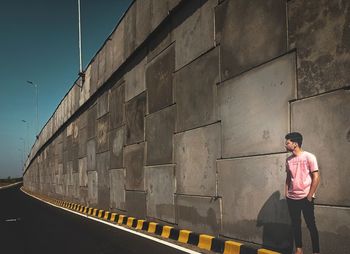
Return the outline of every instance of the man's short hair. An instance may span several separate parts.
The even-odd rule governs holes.
[[[303,138],[302,135],[298,132],[290,132],[292,133],[288,133],[285,137],[286,140],[288,140],[288,139],[292,141],[292,142],[296,142],[299,146],[300,148],[302,145]]]

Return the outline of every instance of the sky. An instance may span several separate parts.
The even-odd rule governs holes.
[[[0,178],[15,177],[22,177],[23,160],[27,155],[34,142],[37,129],[41,129],[52,115],[60,102],[78,77],[79,67],[78,24],[78,0],[0,0]],[[81,0],[82,48],[83,65],[84,69],[111,33],[133,0]],[[27,80],[38,86],[38,128],[36,128],[36,91],[34,86],[30,85]]]

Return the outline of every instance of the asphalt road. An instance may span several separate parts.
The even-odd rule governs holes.
[[[20,186],[16,186],[11,188],[0,190],[0,253],[5,254],[9,253],[14,254],[33,253],[37,254],[46,253],[102,254],[141,253],[183,254],[184,252],[118,229],[80,216],[49,205],[26,195],[20,190]]]

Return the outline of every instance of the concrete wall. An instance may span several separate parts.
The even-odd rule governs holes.
[[[284,135],[290,131],[299,131],[305,135],[304,148],[317,156],[322,177],[315,208],[320,235],[322,253],[345,253],[350,247],[350,205],[348,180],[350,176],[350,74],[350,1],[254,0],[200,0],[196,1],[164,0],[139,0],[134,2],[109,38],[85,70],[85,80],[79,79],[67,94],[43,129],[31,152],[24,178],[25,188],[59,198],[139,217],[176,225],[196,231],[261,244],[281,250],[290,250],[292,243],[289,217],[284,196],[285,162]],[[306,248],[310,248],[309,236],[304,234]]]

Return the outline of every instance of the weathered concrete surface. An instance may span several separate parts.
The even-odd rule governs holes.
[[[110,54],[107,55],[107,63],[112,60],[112,70],[114,71],[118,69],[125,60],[125,52],[124,54],[125,47],[124,42],[125,44],[124,37],[125,21],[126,20],[122,19],[119,24],[115,31],[111,36],[111,41],[110,41],[112,49]],[[113,58],[109,61],[108,58]]]
[[[146,194],[145,192],[135,191],[126,191],[126,208],[129,216],[132,216],[141,219],[146,217]]]
[[[288,154],[277,154],[279,155],[258,156],[228,160],[220,160],[217,162],[218,166],[218,195],[222,197],[222,229],[221,233],[225,236],[252,242],[257,242],[283,249],[287,249],[292,246],[290,226],[288,210],[284,196],[284,191],[286,175],[285,170],[285,162]]]
[[[321,206],[315,206],[315,214],[317,226],[319,231],[320,243],[320,250],[324,253],[347,253],[350,247],[350,242],[347,240],[350,239],[350,210],[347,208],[337,208]],[[307,228],[303,228],[303,242],[304,252],[308,251],[311,253],[312,249],[309,234]]]
[[[92,139],[87,142],[87,170],[90,171],[96,170],[96,141],[93,139]]]
[[[119,84],[119,83],[110,90],[109,102],[110,108],[110,129],[118,128],[119,127],[124,123],[125,119],[125,106],[124,102],[125,94],[125,84],[123,83]]]
[[[216,48],[201,57],[179,71],[175,73],[174,81],[175,87],[175,100],[177,104],[177,115],[176,132],[183,131],[215,122],[217,120],[216,107],[216,84],[218,81],[219,74],[218,55],[218,50]]]
[[[96,135],[96,125],[97,111],[97,107],[95,103],[88,111],[88,123],[87,127],[88,129],[88,139],[94,138]]]
[[[81,158],[86,156],[87,154],[87,128],[82,128],[84,129],[80,129],[79,133],[78,152],[78,157]]]
[[[174,30],[173,31],[173,35],[176,42],[175,45],[175,69],[177,70],[192,61],[205,52],[214,46],[214,8],[217,4],[217,0],[202,0],[198,1],[186,1],[186,5],[182,10],[179,16],[175,16],[173,23]]]
[[[124,147],[124,163],[126,170],[126,190],[144,190],[144,167],[143,169],[144,161],[144,150],[145,144],[143,143],[139,143],[141,144],[137,144]]]
[[[136,40],[135,42],[137,47],[144,41],[151,31],[151,22],[152,18],[151,14],[152,4],[152,0],[144,0],[140,1],[136,1],[135,6],[136,4]]]
[[[147,216],[173,223],[175,223],[175,208],[174,204],[175,182],[175,169],[174,165],[166,165],[168,166],[163,166],[145,167],[145,181],[147,197]]]
[[[181,133],[175,135],[175,144],[174,148],[176,169],[177,193],[184,194],[216,196],[216,159],[219,159],[221,154],[220,129],[220,124],[217,124]]]
[[[176,215],[176,221],[180,228],[189,229],[193,229],[194,232],[199,233],[203,233],[213,235],[217,235],[220,229],[221,221],[219,214],[221,213],[220,208],[220,198],[216,199],[211,197],[205,197],[182,195],[175,195]]]
[[[297,48],[298,60],[298,97],[301,98],[321,93],[346,86],[350,85],[350,77],[349,73],[350,65],[350,1],[331,1],[323,0],[319,1],[315,0],[307,1],[294,0],[288,2],[288,33],[289,49]]]
[[[128,59],[132,52],[135,50],[136,46],[136,6],[134,3],[130,8],[125,15],[124,20],[124,55],[124,59]]]
[[[147,165],[157,165],[171,163],[173,162],[173,137],[175,129],[175,105],[164,109],[158,112],[151,114],[146,117],[146,130],[147,152]]]
[[[110,206],[110,188],[109,183],[110,185],[109,174],[109,152],[105,152],[96,155],[97,170],[98,176],[98,204],[102,209],[106,209],[108,210]]]
[[[89,65],[85,71],[85,79],[83,84],[81,79],[80,78],[78,84],[82,87],[80,90],[79,102],[79,106],[81,106],[87,101],[90,96],[90,83],[91,69],[91,65]]]
[[[112,169],[109,171],[110,187],[110,206],[112,209],[115,208],[121,210],[125,210],[125,169]]]
[[[109,112],[109,92],[107,91],[105,91],[102,95],[98,97],[97,102],[97,119],[101,118],[103,116]]]
[[[126,143],[127,145],[139,142],[144,141],[144,118],[146,111],[146,95],[147,94],[143,93],[133,99],[126,104]]]
[[[125,141],[124,128],[123,127],[109,131],[109,141],[110,161],[110,165],[111,169],[116,168],[122,168],[123,166],[123,148]]]
[[[97,205],[98,201],[98,176],[97,171],[88,171],[88,191],[89,205]]]
[[[132,68],[130,71],[125,74],[125,101],[129,101],[130,100],[141,93],[146,90],[145,72],[146,68],[147,59],[146,55],[146,51],[145,50],[138,53],[129,64],[130,68]]]
[[[87,157],[85,157],[80,159],[79,160],[79,186],[83,186],[84,187],[88,186],[88,182],[87,167]]]
[[[350,174],[349,168],[350,162],[349,153],[350,149],[350,91],[341,90],[332,93],[295,102],[292,103],[292,130],[301,132],[304,136],[303,149],[316,155],[320,169],[321,181],[317,194],[316,202],[322,204],[342,206],[350,206],[350,196],[349,198],[350,188],[348,181]]]
[[[98,59],[96,55],[91,64],[90,83],[90,95],[94,94],[95,93],[97,89],[98,79]]]
[[[223,25],[221,36],[221,71],[222,79],[225,80],[253,67],[263,63],[286,52],[287,47],[286,12],[286,0],[272,0],[264,1],[256,0],[252,1],[238,0],[236,1],[226,1],[221,4],[219,8]]]
[[[284,137],[289,128],[289,101],[295,98],[295,67],[294,54],[289,54],[266,64],[243,75],[235,79],[228,80],[218,87],[218,99],[220,119],[222,120],[222,136],[223,158],[281,152],[285,151],[284,145]]]
[[[109,126],[109,114],[104,115],[104,116],[97,120],[97,134],[96,132],[97,153],[99,153],[107,151],[109,148],[109,138],[108,134]]]
[[[148,64],[146,72],[146,83],[148,99],[148,112],[150,114],[170,105],[173,103],[173,76],[175,60],[175,53],[174,48],[175,47],[171,46],[150,63]]]

